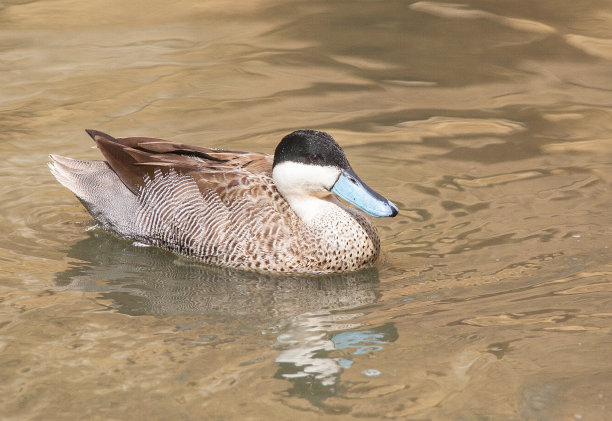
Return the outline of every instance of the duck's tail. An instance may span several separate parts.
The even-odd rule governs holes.
[[[112,187],[103,181],[108,182],[112,171],[108,165],[102,161],[82,161],[58,155],[51,154],[49,156],[52,161],[48,164],[51,172],[61,184],[73,192],[78,198],[89,202],[93,201],[95,196],[101,194],[101,187]],[[100,186],[105,183],[107,186]]]
[[[83,161],[57,155],[51,154],[49,166],[51,172],[61,184],[73,192],[82,203],[94,219],[101,224],[103,228],[116,232],[122,235],[126,235],[132,225],[132,216],[138,205],[136,196],[122,183],[117,175],[105,161]]]

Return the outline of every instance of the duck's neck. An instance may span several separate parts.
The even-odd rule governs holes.
[[[304,223],[308,225],[320,225],[321,221],[336,215],[340,212],[344,212],[339,202],[332,193],[324,197],[302,196],[297,195],[286,197],[285,198],[293,210]]]

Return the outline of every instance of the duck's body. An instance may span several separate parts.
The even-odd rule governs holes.
[[[340,167],[335,175],[326,161],[313,166],[292,160],[296,152],[293,140],[286,144],[288,159],[279,158],[282,141],[274,157],[267,154],[221,150],[190,146],[152,138],[113,138],[100,132],[88,131],[108,161],[80,161],[52,155],[51,171],[61,183],[74,192],[102,228],[142,243],[165,248],[209,263],[247,269],[298,272],[332,272],[352,270],[373,264],[378,259],[380,246],[376,229],[362,213],[339,202],[330,191],[339,179]],[[316,153],[308,157],[320,160]],[[322,132],[301,131],[317,135]]]

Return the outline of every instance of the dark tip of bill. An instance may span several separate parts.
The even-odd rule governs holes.
[[[399,212],[398,208],[394,205],[390,203],[391,209],[392,209],[392,213],[391,213],[390,217],[395,217]]]

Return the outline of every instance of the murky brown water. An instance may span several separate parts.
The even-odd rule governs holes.
[[[395,1],[261,1],[231,4],[224,1],[141,2],[52,0],[41,2],[10,0],[0,3],[0,217],[0,419],[44,419],[261,419],[604,420],[612,411],[612,213],[612,4],[608,1],[466,1],[461,4]],[[297,128],[325,129],[334,135],[363,179],[400,206],[399,217],[377,221],[387,261],[374,270],[328,277],[276,277],[213,269],[156,249],[141,248],[98,231],[88,231],[88,216],[76,199],[53,179],[45,166],[49,152],[81,158],[100,158],[84,128],[96,128],[118,136],[147,135],[201,145],[272,152],[281,136]]]

